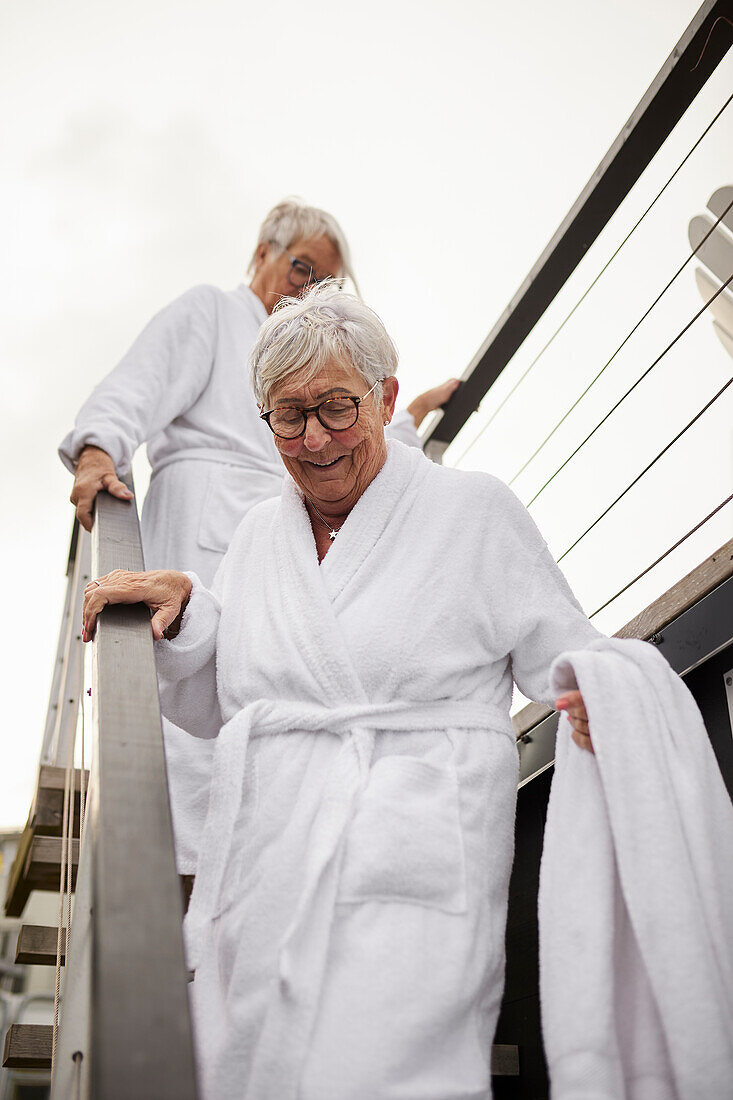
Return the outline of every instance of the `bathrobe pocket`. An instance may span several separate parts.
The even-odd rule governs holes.
[[[449,766],[439,766],[414,757],[396,755],[382,757],[373,766],[368,783],[359,800],[348,832],[341,876],[338,901],[344,903],[375,901],[413,903],[453,913],[466,911],[466,871],[459,810],[459,790],[455,769]]]

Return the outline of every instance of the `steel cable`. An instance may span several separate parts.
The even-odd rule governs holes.
[[[591,620],[645,576],[690,537],[700,529],[729,503],[733,500],[733,494],[731,494],[690,530],[640,573],[636,576],[592,613],[588,616]]]
[[[705,312],[715,299],[726,289],[733,279],[732,274],[683,328],[652,363],[601,419],[590,432],[554,472],[527,503],[527,509],[532,505],[559,474],[608,420],[626,399],[650,373],[691,327]]]
[[[627,335],[609,359],[567,410],[538,447],[507,484],[512,485],[542,450],[611,364],[684,269],[715,230],[723,218],[733,206],[733,199],[701,241],[695,250],[690,254],[668,282],[654,301]],[[658,363],[669,348],[667,348],[650,366],[610,411],[614,411]],[[527,506],[533,502],[574,455],[577,450],[555,472],[530,501]],[[608,417],[609,413],[580,445],[582,447]],[[719,291],[709,301],[713,301]],[[729,279],[721,289],[728,285]]]
[[[722,395],[733,383],[732,376],[715,395],[659,453],[633,480],[597,518],[557,559],[558,563],[564,559],[578,544],[620,501],[656,463],[704,414]]]
[[[457,466],[481,437],[562,330],[623,248],[630,238],[646,217],[721,116],[733,99],[733,93],[725,102],[646,209],[629,231],[578,300],[529,365],[492,413],[477,435],[460,455],[455,464]],[[521,470],[515,474],[515,478],[519,476]]]

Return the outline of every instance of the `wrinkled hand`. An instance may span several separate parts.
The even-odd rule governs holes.
[[[83,642],[90,641],[94,633],[97,617],[107,605],[145,603],[153,612],[151,626],[155,640],[162,639],[167,629],[169,638],[175,636],[180,628],[181,617],[188,603],[192,587],[191,581],[185,574],[171,570],[162,570],[139,572],[116,570],[86,585],[83,609]]]
[[[444,383],[427,391],[417,397],[407,406],[407,410],[412,416],[415,422],[415,428],[419,427],[423,419],[431,412],[442,406],[446,403],[461,384],[460,379],[450,379]]]
[[[133,494],[117,476],[112,459],[104,450],[93,446],[88,446],[83,449],[79,457],[75,472],[75,478],[70,500],[76,507],[76,514],[80,523],[87,531],[91,531],[94,500],[98,492],[105,490],[115,497],[124,500],[133,500]]]
[[[555,701],[555,709],[566,712],[572,727],[572,738],[579,747],[594,753],[592,742],[590,737],[587,711],[580,691],[574,690],[565,693]]]

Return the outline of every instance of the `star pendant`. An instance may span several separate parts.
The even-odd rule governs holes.
[[[334,540],[338,532],[334,529],[333,528],[330,532],[329,536],[330,540]]]

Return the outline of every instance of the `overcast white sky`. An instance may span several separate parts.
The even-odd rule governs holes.
[[[364,298],[379,311],[400,348],[403,393],[410,395],[464,369],[699,7],[694,0],[565,0],[509,4],[488,0],[376,0],[360,6],[323,0],[257,5],[244,1],[129,0],[124,6],[90,0],[10,0],[3,7],[0,31],[0,148],[0,204],[4,221],[0,309],[2,391],[6,425],[2,438],[3,715],[0,760],[0,827],[21,825],[29,809],[63,596],[63,573],[71,524],[70,479],[54,451],[92,385],[112,367],[152,313],[192,284],[208,282],[229,288],[242,280],[261,217],[283,195],[296,194],[337,214],[350,240]],[[710,190],[726,182],[722,165],[690,191],[701,212]],[[511,436],[520,463],[532,442],[515,428]]]

